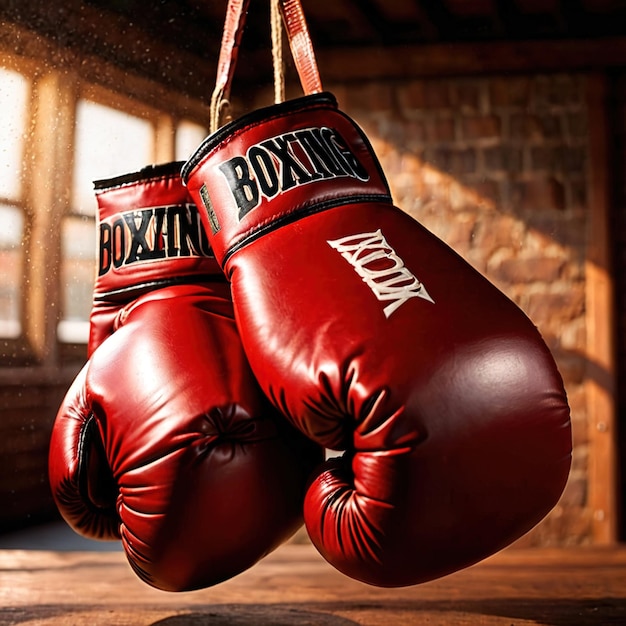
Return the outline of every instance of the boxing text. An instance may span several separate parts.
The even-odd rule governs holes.
[[[369,180],[369,174],[350,149],[347,143],[335,129],[325,127],[304,129],[280,135],[263,141],[250,147],[244,156],[236,156],[218,166],[225,177],[238,208],[239,221],[250,211],[258,206],[262,197],[270,199],[278,194],[298,186],[325,179],[348,177],[364,181]]]
[[[212,256],[210,245],[201,225],[197,208],[191,204],[141,209],[121,214],[111,222],[103,221],[100,225],[99,264],[98,275],[102,275],[109,271],[112,266],[116,268],[138,262],[158,260],[175,257]]]

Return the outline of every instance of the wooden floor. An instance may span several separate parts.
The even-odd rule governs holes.
[[[542,624],[560,626],[626,624],[626,547],[619,548],[529,551],[507,550],[476,566],[431,583],[404,589],[377,589],[348,579],[325,563],[310,544],[286,544],[246,573],[210,589],[180,594],[157,591],[140,582],[130,570],[121,552],[58,552],[35,550],[0,550],[0,625],[131,626],[189,626],[193,625],[310,626],[389,625]]]

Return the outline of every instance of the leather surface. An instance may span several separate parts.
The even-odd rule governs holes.
[[[206,143],[182,170],[208,230],[210,208],[215,213],[209,238],[231,281],[239,332],[253,371],[268,397],[311,440],[346,453],[320,471],[306,495],[305,521],[312,540],[329,563],[351,577],[382,587],[421,583],[467,566],[510,544],[537,524],[555,506],[567,481],[571,460],[571,430],[568,403],[560,374],[543,339],[523,312],[450,248],[385,198],[385,185],[375,157],[361,133],[323,97],[312,97],[266,109],[232,124]],[[277,138],[290,137],[289,158],[298,160],[309,180],[285,157],[273,160],[282,187],[242,214],[236,178],[224,176],[224,164],[252,162],[253,146],[266,147]],[[351,173],[333,173],[329,153],[318,160],[297,141],[297,129],[331,128],[341,137],[342,151],[357,159]]]
[[[96,315],[99,337],[88,361],[69,390],[55,420],[50,446],[49,475],[53,495],[63,517],[77,532],[95,539],[121,539],[129,563],[141,579],[158,588],[177,592],[216,584],[245,570],[285,541],[302,525],[304,490],[312,470],[322,459],[321,448],[304,437],[276,411],[262,393],[248,365],[235,324],[230,288],[223,278],[207,281],[197,280],[131,292],[127,302],[110,302],[111,315]],[[116,188],[107,201],[123,203],[119,210],[146,209],[146,199],[140,192],[129,206],[126,187],[119,195]],[[138,280],[155,275],[151,259],[144,265],[136,264]],[[179,266],[166,259],[160,266],[166,279],[174,278]],[[167,193],[160,197],[150,181],[150,200],[156,207],[168,202]],[[131,269],[125,270],[124,281],[136,285]]]
[[[180,175],[181,163],[173,162],[145,168],[140,171],[95,183],[98,208],[98,254],[90,326],[89,355],[112,332],[116,314],[122,306],[145,292],[172,284],[224,279],[215,260],[196,208],[181,182]]]

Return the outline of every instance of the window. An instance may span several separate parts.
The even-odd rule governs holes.
[[[93,181],[138,170],[153,161],[154,147],[154,132],[152,124],[147,120],[89,100],[79,100],[77,106],[70,215],[63,220],[62,235],[61,287],[63,296],[62,307],[63,315],[58,328],[58,337],[60,341],[71,343],[82,343],[87,341],[89,315],[91,307],[97,245],[95,219],[97,206],[93,188]]]
[[[21,334],[21,312],[23,264],[23,256],[21,248],[25,225],[22,191],[22,165],[24,154],[29,87],[27,78],[15,71],[0,68],[0,108],[2,119],[0,127],[0,206],[0,337],[16,338]]]
[[[17,363],[56,357],[58,351],[44,347],[52,342],[62,345],[83,346],[82,353],[87,340],[97,257],[96,202],[93,181],[136,171],[152,163],[187,159],[207,133],[206,127],[196,121],[145,105],[124,95],[88,84],[53,69],[44,72],[40,66],[21,73],[19,60],[8,67],[0,67],[0,156],[0,297],[0,365],[12,362],[3,357],[17,353],[6,342],[17,342],[20,351],[34,351],[35,356],[20,357]]]
[[[62,306],[63,315],[58,328],[59,341],[70,343],[84,343],[88,340],[89,316],[91,307],[97,248],[95,219],[97,206],[93,188],[93,181],[136,171],[148,164],[155,163],[157,119],[148,112],[145,118],[86,99],[80,99],[77,104],[72,192],[70,214],[64,219],[62,233],[62,260],[61,264]],[[195,149],[207,132],[205,127],[184,119],[175,128],[175,158],[185,159]]]
[[[208,131],[204,126],[186,120],[182,120],[177,126],[175,150],[175,159],[183,161],[188,159],[206,136]]]

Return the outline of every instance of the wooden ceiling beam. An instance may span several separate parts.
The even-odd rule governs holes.
[[[0,37],[9,46],[12,35],[11,25],[25,29],[34,35],[26,40],[15,39],[15,53],[26,54],[28,46],[33,46],[36,39],[49,42],[51,53],[50,61],[56,64],[80,64],[81,55],[102,60],[119,68],[167,85],[189,95],[208,100],[214,84],[221,32],[214,40],[207,34],[207,44],[212,41],[213,53],[208,48],[206,56],[201,56],[184,49],[176,40],[157,39],[139,26],[120,15],[93,7],[77,0],[68,0],[62,5],[55,3],[16,3],[0,8]]]
[[[12,41],[20,50],[14,52],[28,56],[28,47],[42,35],[41,39],[50,42],[50,50],[45,56],[52,63],[80,67],[86,57],[90,59],[89,72],[94,76],[98,75],[97,58],[102,59],[109,66],[161,84],[186,96],[208,101],[214,83],[217,54],[199,55],[165,40],[156,40],[138,26],[113,13],[103,19],[102,11],[75,0],[66,0],[60,13],[58,4],[22,3],[14,14],[0,9],[0,16],[9,18],[0,29],[0,42],[10,47]],[[422,77],[486,74],[508,72],[584,71],[626,66],[626,36],[596,38],[527,40],[453,43],[413,43],[349,47],[320,45],[315,48],[324,83],[380,79],[401,80]],[[271,57],[266,51],[248,51],[243,56],[237,68],[237,79],[248,89],[254,90],[272,83]],[[35,33],[34,39],[18,36],[8,27],[11,21]],[[442,9],[429,12],[433,29],[442,27]],[[507,0],[499,0],[500,9],[506,6]],[[59,26],[59,15],[63,15],[62,27]],[[423,6],[433,7],[432,3],[424,2]],[[80,72],[88,72],[84,64]],[[56,13],[52,14],[52,6],[56,6]]]
[[[320,49],[316,51],[321,74],[325,83],[358,81],[372,79],[384,79],[401,80],[423,77],[488,74],[507,72],[524,72],[587,71],[626,66],[626,37],[595,39],[522,41],[411,45],[369,48],[344,48]]]
[[[528,20],[526,16],[521,11],[518,4],[515,0],[494,0],[495,12],[496,20],[501,24],[502,36],[510,35],[517,37],[523,32]]]
[[[427,24],[437,33],[437,39],[448,38],[456,33],[457,27],[457,22],[456,18],[447,8],[441,0],[420,0],[415,2],[420,12],[426,19]]]
[[[367,24],[370,31],[369,36],[379,43],[384,44],[393,41],[393,29],[391,25],[380,10],[377,4],[372,0],[359,0],[350,4],[354,12],[358,12],[362,15]]]

